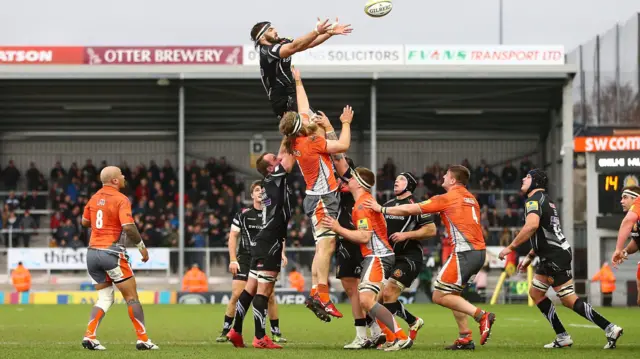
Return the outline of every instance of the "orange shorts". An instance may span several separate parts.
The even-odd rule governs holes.
[[[395,255],[383,256],[385,257],[375,256],[369,256],[365,257],[362,263],[362,269],[360,279],[359,291],[372,291],[377,294],[379,293],[381,289],[380,285],[386,280],[391,273],[395,262]]]
[[[474,275],[477,274],[484,265],[486,254],[486,250],[473,250],[462,252],[453,252],[441,269],[436,280],[435,289],[447,293],[459,293],[463,291],[465,286]]]
[[[337,193],[333,192],[325,195],[306,195],[303,203],[303,207],[306,214],[311,218],[313,235],[316,242],[326,238],[335,238],[336,234],[332,230],[324,228],[321,223],[324,217],[327,216],[334,218],[338,218],[339,204]]]
[[[87,268],[90,276],[95,284],[106,283],[117,283],[122,282],[130,278],[134,275],[125,253],[118,253],[110,251],[91,248],[89,248],[87,252]]]

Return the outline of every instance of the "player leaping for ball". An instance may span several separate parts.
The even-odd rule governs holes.
[[[337,195],[338,183],[336,179],[331,155],[345,152],[349,149],[351,137],[350,125],[354,114],[350,106],[346,106],[340,118],[342,125],[340,139],[324,139],[325,134],[316,123],[312,122],[305,125],[299,113],[291,111],[286,113],[281,119],[279,128],[281,133],[284,137],[282,145],[286,153],[293,155],[298,163],[306,184],[306,194],[303,205],[305,213],[311,218],[313,235],[316,242],[316,251],[312,265],[312,290],[306,304],[319,318],[324,320],[322,311],[339,319],[343,316],[329,299],[328,277],[330,270],[330,262],[335,249],[335,241],[336,233],[322,226],[322,220],[326,215],[337,219],[339,204]],[[308,101],[301,82],[299,73],[296,69],[295,74],[299,89],[297,95],[300,112],[308,111]]]
[[[91,312],[90,319],[82,343],[83,347],[90,350],[105,350],[96,337],[98,326],[114,302],[114,285],[118,288],[127,304],[129,317],[135,329],[137,337],[136,349],[141,350],[153,350],[160,349],[148,337],[145,325],[144,313],[138,297],[135,278],[126,253],[125,242],[127,238],[137,246],[142,256],[142,261],[146,263],[150,257],[134,222],[132,215],[131,205],[128,199],[120,190],[125,187],[125,179],[118,167],[109,166],[104,168],[100,173],[100,177],[103,187],[91,197],[84,209],[82,220],[82,226],[91,228],[90,241],[86,259],[88,272],[98,293],[98,299]]]
[[[354,170],[344,174],[349,177],[348,186],[356,201],[352,213],[352,223],[356,229],[343,228],[335,218],[328,216],[323,217],[322,224],[325,228],[330,229],[346,240],[359,244],[363,258],[360,282],[358,287],[360,305],[374,320],[378,320],[386,330],[387,345],[378,348],[388,351],[394,351],[411,348],[413,342],[398,324],[393,314],[384,306],[378,303],[377,296],[384,288],[384,283],[395,262],[394,253],[388,241],[386,224],[384,216],[364,207],[364,203],[368,201],[374,201],[371,191],[375,183],[375,175],[368,169],[359,167]]]
[[[375,202],[373,198],[366,202],[367,207],[387,215],[401,216],[418,215],[429,213],[439,213],[444,224],[455,245],[455,249],[439,273],[436,281],[433,302],[452,310],[459,328],[460,337],[454,345],[446,349],[471,349],[475,348],[471,338],[471,333],[467,321],[467,316],[471,316],[479,323],[481,337],[480,342],[483,346],[489,337],[495,318],[495,314],[481,310],[460,296],[471,277],[479,272],[485,263],[486,253],[486,246],[479,220],[480,209],[477,200],[466,188],[469,181],[470,173],[465,166],[455,165],[450,167],[444,176],[442,187],[448,192],[417,204],[408,204],[392,207],[384,207]]]
[[[639,228],[640,220],[640,187],[636,186],[628,186],[623,189],[621,203],[623,210],[627,213],[621,224],[618,235],[618,240],[616,250],[612,257],[612,262],[615,268],[623,262],[628,259],[628,255],[638,252],[640,245],[640,232]],[[640,307],[640,262],[638,262],[636,277],[638,292],[637,303]],[[631,239],[625,248],[620,251],[618,248],[622,248],[627,238],[631,237]]]
[[[291,56],[295,54],[320,45],[334,35],[346,35],[352,32],[351,25],[339,24],[337,18],[335,23],[330,24],[328,19],[323,22],[318,19],[313,31],[294,40],[286,38],[280,38],[278,33],[271,23],[267,21],[256,23],[251,30],[251,38],[259,52],[261,79],[275,115],[280,119],[288,111],[298,111],[295,86],[291,66]]]

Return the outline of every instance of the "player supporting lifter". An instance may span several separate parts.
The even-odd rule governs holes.
[[[424,324],[422,319],[411,314],[398,299],[403,290],[411,285],[423,269],[423,249],[421,240],[435,236],[437,231],[431,214],[404,216],[399,216],[388,214],[384,215],[388,230],[388,237],[391,241],[395,255],[395,264],[388,282],[383,291],[382,299],[384,304],[391,312],[405,320],[410,326],[410,338],[414,341],[417,333]],[[412,193],[417,186],[417,181],[411,172],[403,172],[396,179],[394,185],[395,198],[388,201],[382,206],[391,207],[416,203]]]
[[[285,153],[292,154],[298,163],[306,184],[306,194],[303,205],[305,213],[311,218],[313,235],[316,242],[316,250],[312,265],[312,290],[306,304],[319,318],[323,317],[322,311],[339,319],[343,316],[329,299],[328,279],[331,259],[335,249],[335,233],[329,229],[323,227],[321,221],[326,216],[337,218],[339,206],[337,195],[338,186],[332,160],[330,155],[346,152],[350,145],[351,134],[350,126],[354,113],[350,107],[346,105],[340,118],[342,127],[339,140],[330,139],[325,141],[325,133],[314,121],[303,125],[303,120],[298,112],[287,112],[281,119],[279,128],[281,133],[284,137],[282,146]],[[308,100],[300,79],[299,73],[296,69],[295,73],[298,90],[297,94],[299,108],[301,112],[308,110]]]
[[[318,19],[313,31],[294,40],[279,37],[278,33],[271,23],[267,21],[258,23],[253,26],[250,34],[256,48],[259,52],[261,76],[262,83],[267,94],[275,115],[280,119],[286,111],[298,111],[296,93],[291,67],[291,56],[295,54],[320,45],[334,35],[348,35],[352,30],[349,25],[339,24],[337,18],[335,24],[330,24],[328,19],[323,22]]]
[[[394,315],[385,307],[377,302],[377,297],[384,288],[384,282],[394,264],[394,253],[388,241],[386,223],[383,216],[364,207],[365,201],[373,201],[371,190],[375,184],[375,175],[366,168],[359,167],[352,171],[348,172],[343,175],[349,177],[348,186],[356,201],[352,213],[352,224],[357,228],[353,230],[342,227],[337,220],[329,216],[324,217],[322,223],[324,227],[332,230],[340,236],[359,245],[363,258],[361,276],[358,288],[360,305],[374,320],[378,320],[387,330],[387,341],[388,345],[379,347],[387,351],[394,351],[411,348],[413,342],[404,332],[395,319]]]
[[[631,240],[628,244],[622,251],[614,253],[612,257],[612,262],[615,268],[629,258],[628,255],[638,252],[640,245],[640,230],[639,232],[640,216],[640,187],[636,186],[628,186],[623,189],[621,202],[623,209],[627,214],[621,224],[618,235],[618,244],[616,249],[623,246],[626,239],[630,236]],[[637,304],[640,307],[640,262],[638,262],[636,277],[638,291]]]
[[[236,215],[233,220],[229,235],[229,240],[228,245],[230,260],[229,269],[233,276],[232,287],[232,295],[227,307],[224,318],[224,325],[221,334],[216,340],[218,342],[224,342],[228,341],[227,333],[231,330],[235,314],[236,306],[239,297],[246,285],[249,273],[249,268],[251,264],[251,256],[250,252],[252,244],[255,245],[255,239],[257,235],[262,227],[262,214],[261,191],[262,193],[261,181],[254,181],[250,188],[253,203],[252,207],[242,209]],[[272,336],[275,343],[286,343],[286,339],[282,337],[279,326],[278,309],[273,291],[269,298],[269,304],[268,311]],[[286,265],[286,257],[283,250],[283,264]]]
[[[292,156],[284,155],[280,158],[270,153],[263,153],[256,162],[256,167],[259,173],[263,175],[261,200],[262,204],[262,227],[251,246],[251,263],[249,277],[245,288],[238,300],[236,308],[234,327],[227,335],[229,339],[235,347],[244,347],[242,332],[243,320],[252,302],[255,327],[255,336],[253,342],[253,347],[263,349],[283,349],[280,345],[274,343],[265,333],[266,320],[268,313],[268,299],[271,295],[281,269],[283,246],[287,233],[287,228],[291,215],[291,190],[287,177],[293,166],[294,160]]]
[[[445,227],[455,246],[454,251],[443,266],[438,275],[432,300],[436,303],[452,310],[459,328],[460,336],[453,345],[446,348],[454,350],[475,348],[467,321],[467,316],[471,316],[480,324],[481,344],[484,345],[489,337],[493,323],[495,319],[495,314],[481,310],[461,297],[461,293],[472,276],[478,273],[484,264],[486,256],[485,249],[486,247],[479,219],[480,210],[476,198],[465,188],[469,181],[470,173],[466,167],[458,165],[450,166],[444,177],[442,187],[448,192],[417,204],[408,204],[392,207],[384,207],[376,203],[373,199],[367,202],[366,206],[384,214],[399,216],[419,215],[427,213],[439,213]]]
[[[524,242],[530,240],[532,248],[530,252],[519,266],[519,270],[525,271],[537,254],[540,260],[535,273],[529,293],[532,299],[536,302],[539,309],[552,326],[556,333],[556,339],[543,347],[548,348],[561,348],[570,346],[574,343],[560,321],[553,303],[546,295],[547,290],[552,287],[564,306],[574,311],[604,330],[608,341],[604,348],[611,349],[616,348],[616,342],[623,332],[622,328],[611,323],[592,308],[590,304],[575,295],[572,277],[572,255],[571,248],[563,234],[557,208],[546,192],[548,180],[546,173],[539,169],[533,169],[523,178],[521,190],[527,197],[525,207],[525,224],[517,236],[509,246],[500,252],[499,258],[503,259]]]
[[[140,350],[155,350],[160,348],[148,338],[146,329],[143,310],[138,297],[135,278],[126,253],[125,242],[127,238],[137,246],[142,256],[142,261],[147,262],[149,258],[148,252],[137,229],[132,216],[131,204],[126,196],[119,191],[127,184],[119,167],[109,166],[101,170],[100,177],[103,187],[91,197],[84,209],[81,226],[91,228],[91,235],[86,259],[88,272],[98,293],[98,300],[92,309],[89,321],[82,343],[83,347],[90,350],[107,350],[96,338],[96,333],[100,323],[114,302],[114,284],[118,288],[127,304],[129,317],[135,329],[137,337],[136,348]]]

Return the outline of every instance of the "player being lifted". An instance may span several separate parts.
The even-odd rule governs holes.
[[[612,262],[615,268],[629,258],[628,255],[638,252],[640,245],[640,234],[639,230],[640,216],[640,187],[636,186],[628,186],[623,189],[621,203],[623,210],[627,213],[621,224],[619,231],[616,249],[612,257]],[[638,262],[636,277],[638,292],[637,303],[640,307],[640,262]],[[625,240],[631,236],[631,240],[624,249],[620,250],[617,248],[623,248]]]
[[[121,171],[118,167],[108,166],[101,171],[100,177],[103,187],[91,197],[84,209],[81,226],[91,228],[90,240],[86,258],[88,272],[98,293],[98,300],[92,309],[89,322],[82,343],[83,347],[90,350],[107,350],[96,338],[98,326],[114,302],[114,285],[118,288],[127,304],[129,317],[135,329],[137,337],[136,348],[140,350],[151,350],[160,349],[148,337],[146,329],[143,310],[138,297],[135,278],[126,253],[125,242],[127,238],[137,246],[142,256],[142,261],[147,262],[149,258],[148,252],[134,222],[130,202],[124,194],[120,193],[120,189],[124,188],[126,183]]]
[[[460,336],[453,345],[447,348],[454,350],[475,348],[467,321],[467,316],[471,316],[479,323],[481,337],[480,342],[483,346],[489,337],[495,317],[493,313],[483,311],[461,297],[461,293],[471,277],[479,272],[484,264],[486,256],[485,250],[486,246],[478,216],[480,212],[476,198],[466,188],[470,175],[469,170],[463,166],[455,165],[450,167],[444,176],[442,187],[448,192],[417,204],[406,204],[393,207],[384,207],[378,204],[372,199],[366,202],[367,207],[387,215],[402,216],[419,215],[429,213],[439,213],[445,227],[455,246],[454,251],[443,266],[438,275],[432,300],[436,303],[452,310],[459,328]]]
[[[255,245],[255,239],[257,235],[262,227],[262,209],[261,194],[262,192],[261,181],[254,181],[250,188],[253,203],[252,207],[245,208],[238,212],[234,218],[230,229],[228,246],[230,259],[229,269],[233,276],[232,287],[232,295],[227,307],[224,318],[224,325],[221,335],[215,340],[218,342],[224,342],[228,341],[227,333],[231,330],[238,299],[245,287],[247,282],[251,263],[251,256],[250,252],[252,244]],[[277,343],[286,343],[286,339],[282,337],[279,326],[278,309],[274,292],[272,292],[269,301],[268,311],[273,341]],[[283,251],[283,264],[286,265],[286,257]]]
[[[314,122],[304,123],[300,114],[292,111],[285,113],[280,122],[279,128],[281,133],[284,137],[282,146],[285,152],[294,156],[303,175],[306,185],[306,195],[303,203],[305,214],[311,218],[313,235],[316,242],[316,250],[312,264],[312,289],[306,305],[322,320],[323,315],[322,311],[339,318],[343,316],[329,299],[328,279],[331,259],[335,249],[335,233],[329,229],[323,227],[321,221],[326,216],[337,218],[339,206],[337,195],[338,183],[336,179],[332,160],[330,155],[346,152],[350,145],[351,134],[350,127],[354,113],[350,107],[346,105],[340,118],[342,127],[339,139],[325,139],[325,132]],[[299,71],[293,70],[296,80],[298,104],[301,113],[305,113],[309,108],[308,100],[301,81]]]
[[[418,215],[400,216],[388,214],[384,215],[388,230],[388,237],[391,241],[395,255],[395,264],[388,282],[383,291],[382,299],[385,306],[393,313],[403,318],[410,326],[410,338],[414,340],[420,328],[424,325],[424,321],[409,312],[398,299],[403,290],[411,285],[423,269],[423,249],[421,240],[435,236],[437,232],[431,213]],[[409,172],[403,172],[396,179],[394,185],[395,198],[388,201],[382,206],[391,207],[416,203],[412,193],[417,186],[417,182],[413,174]]]
[[[325,216],[322,221],[324,227],[332,230],[340,236],[349,241],[359,244],[363,258],[360,282],[358,287],[360,305],[373,319],[377,320],[385,326],[387,330],[387,341],[388,345],[379,347],[387,351],[393,351],[410,348],[413,342],[404,332],[395,319],[394,315],[385,307],[378,303],[377,296],[384,288],[384,283],[394,264],[394,253],[388,241],[386,224],[384,216],[364,207],[364,202],[373,200],[371,190],[375,184],[375,176],[371,171],[365,168],[359,167],[345,174],[350,177],[348,182],[349,188],[356,201],[352,212],[352,222],[356,229],[351,230],[341,226],[338,221],[329,216]]]
[[[251,30],[251,39],[259,52],[260,62],[261,80],[275,114],[279,119],[288,111],[298,111],[296,93],[291,67],[291,56],[295,54],[320,45],[334,35],[348,35],[352,30],[349,25],[339,24],[337,18],[335,24],[330,24],[328,19],[323,22],[318,19],[313,31],[294,40],[279,37],[278,33],[271,23],[267,21],[256,23]]]
[[[521,189],[527,196],[525,207],[525,224],[512,243],[499,254],[499,258],[503,259],[520,245],[530,239],[532,249],[518,268],[523,272],[537,255],[540,261],[536,269],[529,294],[536,303],[539,309],[551,324],[556,333],[556,339],[543,347],[548,348],[559,348],[571,346],[573,342],[571,338],[560,321],[553,303],[545,294],[551,286],[564,306],[574,311],[604,330],[608,341],[604,348],[611,349],[616,348],[616,342],[623,332],[622,328],[611,323],[594,310],[591,305],[575,295],[572,277],[572,255],[571,248],[563,234],[557,208],[546,192],[548,181],[546,173],[539,169],[532,169],[523,180]]]
[[[287,232],[287,228],[292,212],[291,195],[292,191],[288,182],[287,176],[293,167],[294,161],[293,157],[285,154],[281,159],[270,153],[263,153],[256,162],[256,167],[259,173],[263,175],[261,200],[262,204],[262,227],[251,246],[251,262],[249,276],[246,286],[239,298],[237,303],[233,329],[226,335],[235,347],[244,347],[242,332],[243,319],[252,303],[255,327],[255,335],[252,347],[264,349],[282,349],[280,345],[275,344],[265,333],[266,319],[268,315],[268,303],[281,269],[283,247]]]

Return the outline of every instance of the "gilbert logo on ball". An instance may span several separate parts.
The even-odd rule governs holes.
[[[392,0],[369,0],[366,4],[364,9],[366,14],[372,17],[382,17],[390,13],[393,7]]]

